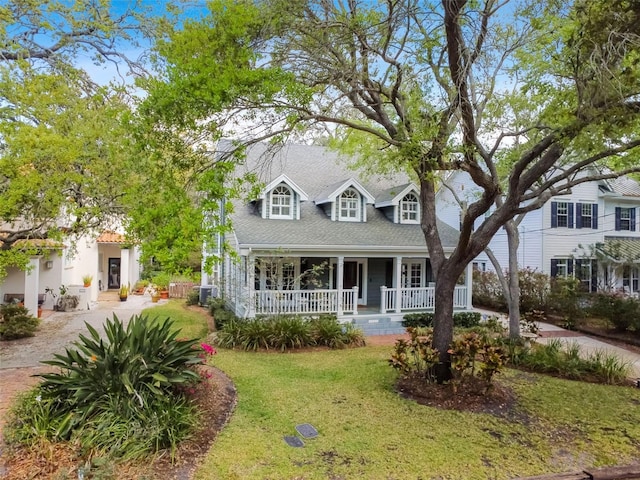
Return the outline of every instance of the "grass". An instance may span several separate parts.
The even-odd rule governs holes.
[[[208,327],[206,317],[203,313],[195,309],[189,309],[186,305],[184,300],[172,299],[166,303],[145,309],[141,314],[148,315],[150,319],[158,319],[163,320],[170,317],[174,322],[174,328],[179,329],[181,332],[179,336],[187,338],[204,338],[208,332]]]
[[[451,479],[502,479],[553,472],[570,471],[582,467],[629,463],[640,457],[640,413],[638,391],[632,388],[595,385],[509,370],[499,379],[514,389],[519,399],[508,418],[435,409],[401,398],[393,390],[395,372],[386,364],[392,347],[366,347],[337,351],[320,351],[290,354],[254,353],[220,350],[212,362],[232,378],[238,390],[238,405],[229,425],[222,431],[196,475],[195,479],[305,479],[348,478],[385,479],[428,478]],[[296,435],[295,425],[309,422],[319,430],[318,438],[305,440],[305,448],[290,448],[283,440],[284,435]]]

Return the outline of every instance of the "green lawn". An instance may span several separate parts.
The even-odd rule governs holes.
[[[164,320],[170,317],[174,322],[174,328],[180,330],[179,337],[192,338],[203,338],[208,334],[208,329],[206,317],[201,313],[196,310],[191,310],[186,307],[184,300],[176,300],[172,299],[166,303],[143,310],[142,314],[147,315],[152,319],[156,319]]]
[[[580,467],[629,463],[640,458],[640,391],[629,387],[610,387],[562,380],[510,370],[499,379],[513,387],[519,399],[514,413],[509,420],[490,415],[443,411],[400,398],[393,390],[395,372],[385,364],[391,347],[366,347],[349,350],[287,354],[271,353],[250,353],[222,350],[211,361],[233,378],[238,390],[238,406],[229,424],[220,435],[196,475],[196,479],[325,479],[329,478],[404,479],[505,479],[520,476],[574,470]],[[319,430],[319,438],[306,440],[304,448],[289,448],[282,437],[296,434],[294,427],[300,423],[311,423]]]

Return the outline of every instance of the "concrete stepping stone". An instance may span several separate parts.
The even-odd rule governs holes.
[[[304,446],[304,442],[299,438],[296,436],[284,436],[285,441],[289,446],[297,448],[302,447]]]
[[[303,423],[305,424],[300,424],[295,427],[296,430],[302,437],[307,438],[314,438],[318,436],[318,432],[315,427],[308,423]]]

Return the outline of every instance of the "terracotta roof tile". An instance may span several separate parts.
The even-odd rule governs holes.
[[[125,236],[119,233],[111,231],[105,231],[97,237],[96,241],[99,243],[113,243],[122,244],[126,242]]]

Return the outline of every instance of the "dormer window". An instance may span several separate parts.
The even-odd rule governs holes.
[[[400,203],[401,223],[419,223],[419,205],[417,196],[412,192],[404,196]]]
[[[342,193],[340,197],[339,219],[342,221],[360,221],[360,195],[354,188],[349,188]]]
[[[290,219],[293,218],[292,213],[293,209],[292,208],[293,196],[291,190],[286,185],[282,184],[274,188],[271,193],[271,204],[270,218]]]

